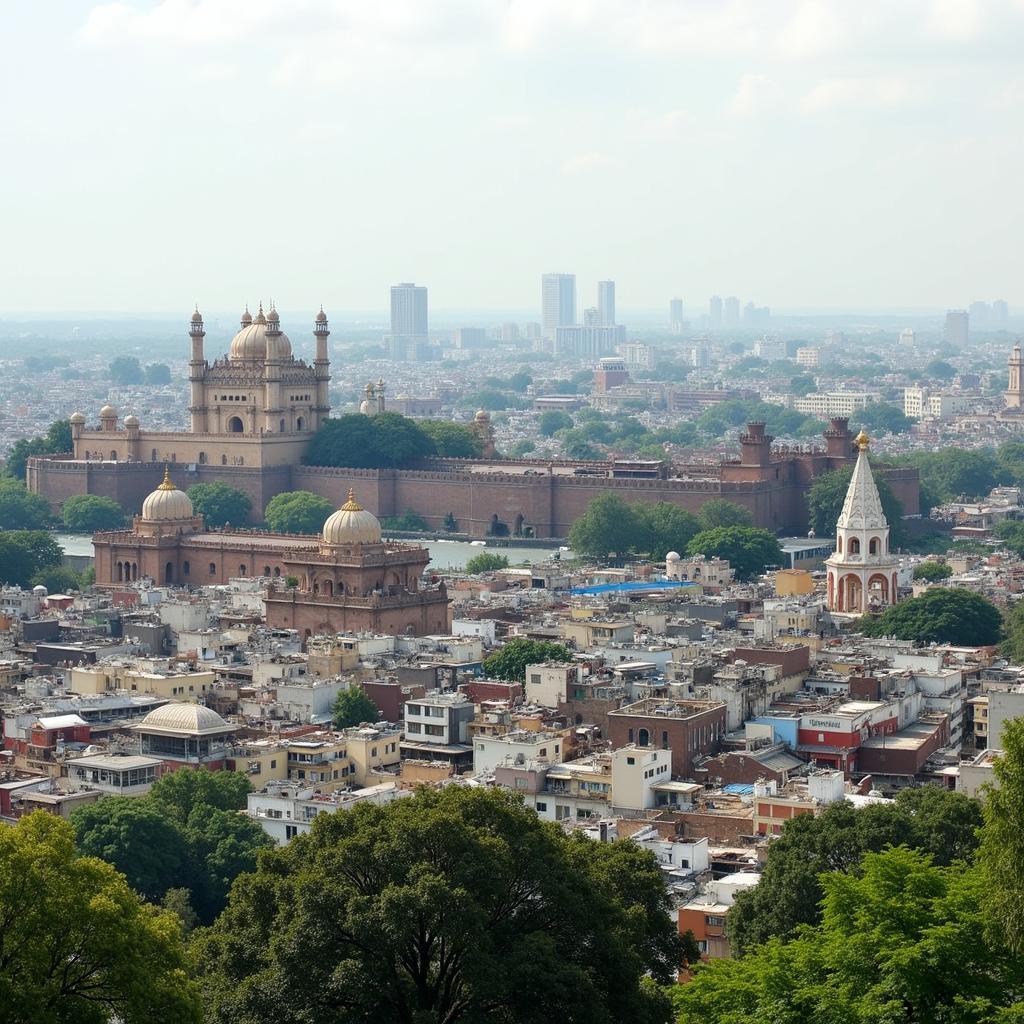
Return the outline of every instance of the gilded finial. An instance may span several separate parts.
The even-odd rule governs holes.
[[[860,451],[865,451],[868,449],[870,440],[868,435],[864,429],[861,429],[854,442]]]
[[[354,493],[354,488],[350,487],[348,494],[348,500],[341,507],[341,511],[347,511],[351,512],[364,511],[364,507],[356,501]]]
[[[177,489],[171,480],[169,473],[169,466],[165,461],[165,472],[163,481],[158,487],[159,490],[175,490]]]

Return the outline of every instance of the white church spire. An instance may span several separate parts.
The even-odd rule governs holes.
[[[863,429],[855,440],[859,450],[856,464],[850,481],[842,510],[837,523],[837,530],[881,530],[888,526],[882,506],[880,495],[875,482],[868,457],[869,438]]]

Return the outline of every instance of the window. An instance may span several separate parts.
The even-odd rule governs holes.
[[[216,563],[212,562],[209,565],[209,576],[216,576]]]
[[[536,673],[531,673],[530,680],[531,684],[537,685],[541,684],[541,675]]]
[[[285,835],[286,841],[294,838],[297,834],[298,830],[296,825],[285,825]]]
[[[276,769],[277,765],[277,763],[276,759],[272,759],[270,762],[270,769],[272,770]]]
[[[438,725],[428,724],[424,728],[426,734],[433,736],[443,736],[445,731],[443,726]]]
[[[638,731],[637,745],[642,747],[646,747],[650,745],[650,731],[646,728],[640,728]]]
[[[187,577],[190,573],[190,562],[187,560],[182,563],[182,574]]]
[[[545,813],[547,810],[547,806],[546,802],[537,802],[535,806],[538,813]]]
[[[632,756],[628,756],[626,760],[628,765],[632,766],[636,764],[636,758]]]
[[[667,750],[669,749],[669,735],[667,731],[662,731],[662,749]]]
[[[520,789],[525,789],[527,786],[527,779],[518,777],[515,780],[515,788]]]

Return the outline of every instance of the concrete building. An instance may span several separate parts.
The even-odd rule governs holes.
[[[418,286],[413,283],[402,283],[391,287],[390,294],[390,341],[392,357],[398,359],[416,359],[422,355],[421,349],[428,343],[428,300],[426,287]]]
[[[947,310],[943,331],[943,340],[947,343],[962,347],[967,345],[969,340],[969,314],[967,310],[959,309]]]
[[[683,301],[677,298],[670,300],[669,306],[669,328],[671,333],[677,335],[683,333],[685,326]]]
[[[184,767],[218,770],[225,768],[231,741],[237,729],[211,709],[196,704],[176,702],[165,705],[151,712],[132,729],[139,737],[141,754],[160,759],[163,763],[162,771],[172,771]]]
[[[723,314],[723,304],[720,296],[714,295],[709,301],[709,323],[712,328],[718,328],[722,326]]]
[[[904,415],[919,419],[947,419],[959,414],[973,411],[976,407],[980,396],[943,391],[934,392],[920,386],[904,388]],[[1007,395],[1009,401],[1009,391]]]
[[[729,327],[735,327],[739,325],[740,321],[740,301],[738,297],[734,296],[727,296],[724,301],[723,314],[724,322],[724,326]]]
[[[576,324],[576,279],[575,274],[549,273],[542,275],[542,326],[543,336],[550,341],[555,341],[557,328]]]
[[[556,354],[583,357],[598,357],[613,354],[626,340],[626,331],[623,325],[591,325],[558,326],[554,330],[554,348]]]
[[[598,307],[600,324],[610,326],[616,324],[615,282],[610,280],[598,281]]]
[[[615,748],[633,744],[640,748],[658,748],[671,751],[672,776],[684,779],[691,777],[694,760],[699,756],[717,752],[720,742],[726,731],[726,703],[718,701],[680,700],[648,698],[612,711],[608,714],[609,738]]]
[[[157,757],[117,753],[109,753],[89,755],[68,759],[65,764],[68,788],[72,790],[97,790],[103,794],[117,796],[142,796],[147,793],[164,769],[164,761]]]
[[[798,412],[824,419],[830,419],[840,417],[848,417],[878,400],[878,393],[840,390],[831,392],[809,394],[793,400],[792,407]]]
[[[473,760],[473,746],[469,743],[470,733],[469,727],[475,716],[475,705],[463,694],[438,692],[406,702],[404,706],[404,738],[400,745],[402,758],[410,757],[423,760],[439,760],[451,762],[458,770],[471,768]]]

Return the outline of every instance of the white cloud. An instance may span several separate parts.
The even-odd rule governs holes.
[[[739,81],[735,95],[729,105],[729,112],[735,117],[749,117],[763,113],[776,107],[782,98],[783,91],[779,84],[767,76],[760,74],[744,74]]]
[[[862,108],[875,110],[901,107],[918,101],[924,96],[920,86],[900,77],[848,77],[824,79],[800,99],[799,107],[804,113],[815,114],[843,108]]]

